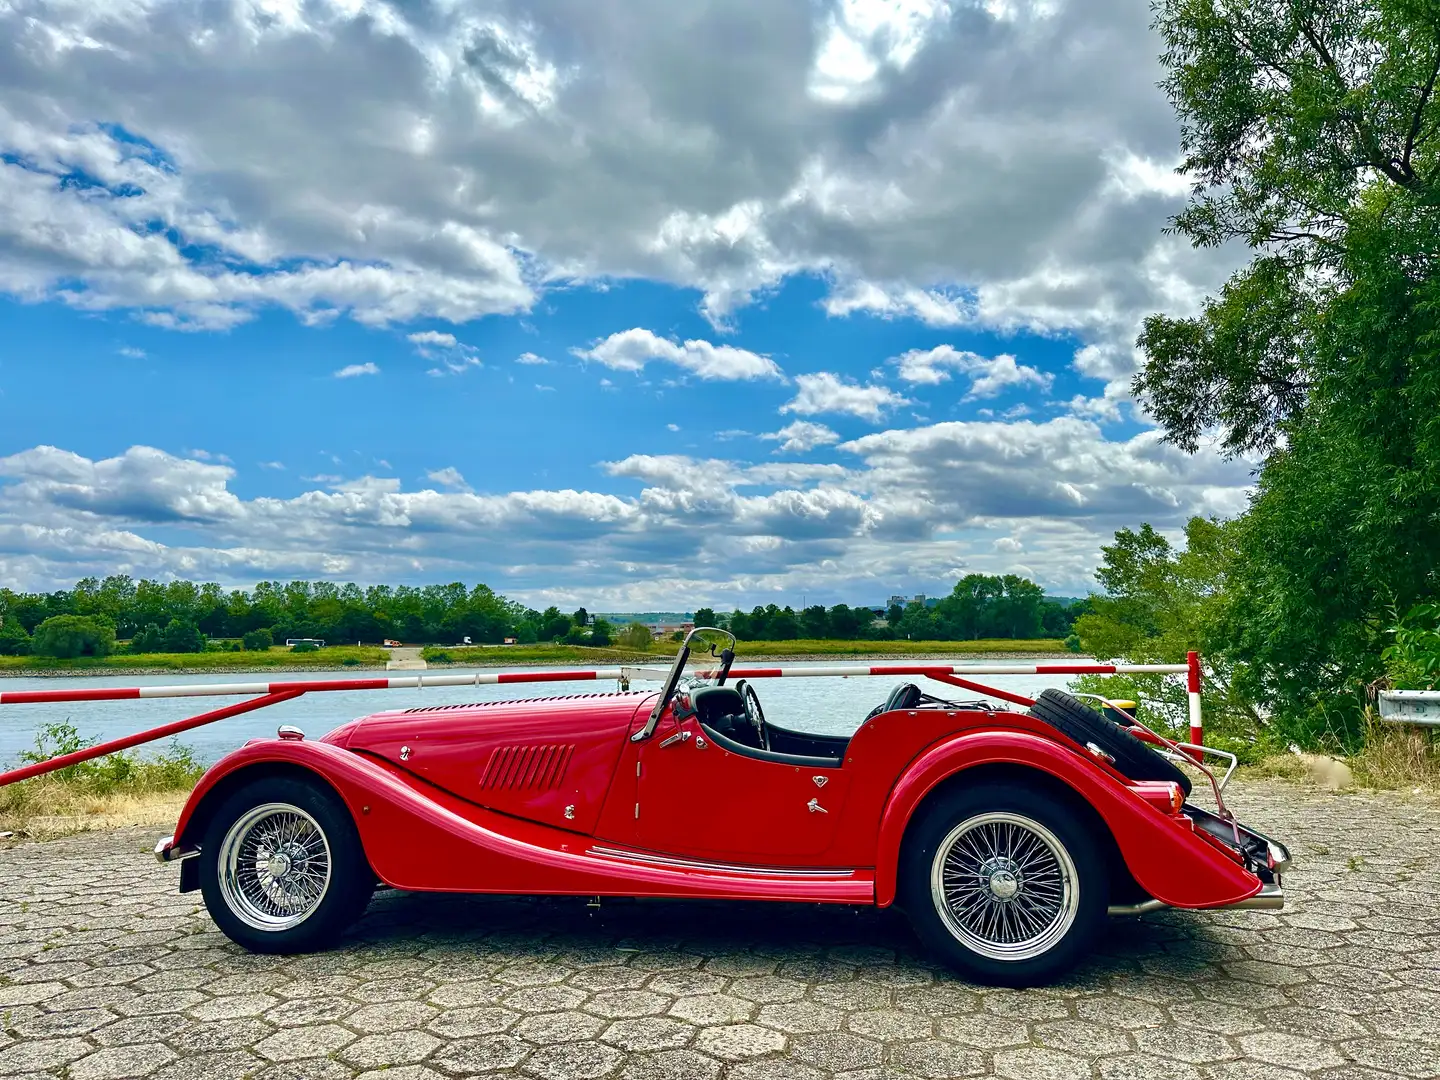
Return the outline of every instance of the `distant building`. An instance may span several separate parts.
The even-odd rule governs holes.
[[[924,606],[926,602],[926,598],[925,594],[916,594],[913,599],[912,603],[919,605]]]
[[[685,621],[678,623],[662,623],[652,624],[650,628],[652,639],[659,641],[678,633],[687,633],[695,628],[694,621]]]
[[[887,607],[899,606],[903,608],[906,604],[906,597],[902,595],[891,595],[888,600]]]

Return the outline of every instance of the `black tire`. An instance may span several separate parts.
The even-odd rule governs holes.
[[[1114,759],[1114,768],[1132,780],[1175,782],[1189,796],[1192,786],[1191,780],[1179,767],[1127,732],[1119,725],[1070,695],[1056,689],[1045,689],[1040,694],[1029,713],[1054,727],[1082,746],[1092,743]]]
[[[1093,834],[1093,817],[1079,812],[1070,800],[1039,787],[984,782],[973,788],[958,788],[936,798],[908,828],[899,869],[898,897],[923,945],[966,978],[979,984],[1023,987],[1047,983],[1067,971],[1091,947],[1105,919],[1109,900],[1109,875],[1101,844]],[[977,890],[976,902],[1002,906],[1017,902],[1029,886],[1032,905],[1048,896],[1043,882],[1060,880],[1068,886],[1048,923],[1041,907],[1038,922],[1042,931],[1011,945],[990,945],[1013,950],[1009,956],[997,956],[963,937],[953,908],[947,916],[931,882],[939,867],[957,869],[960,877],[941,880]],[[1005,817],[1035,836],[1045,851],[1038,860],[1028,860],[1012,898],[1000,901],[963,867],[937,855],[959,843],[954,834],[969,826],[971,842],[984,848],[986,824],[974,824],[992,817]],[[1048,857],[1053,857],[1058,877],[1049,875]],[[1011,821],[995,823],[997,828],[1011,827]],[[971,857],[972,852],[961,849],[959,858]]]
[[[274,776],[257,779],[230,794],[212,815],[201,844],[200,883],[206,907],[219,928],[232,940],[252,952],[288,954],[317,950],[334,942],[365,909],[376,884],[350,813],[334,791],[320,780]],[[256,857],[273,850],[285,870],[279,879],[262,876]],[[293,891],[265,892],[264,881],[283,882]],[[276,842],[275,832],[288,829],[287,838]],[[284,905],[275,903],[276,895],[284,896]],[[232,851],[235,856],[233,872],[229,872]]]

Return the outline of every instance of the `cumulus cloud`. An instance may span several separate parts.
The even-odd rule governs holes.
[[[444,348],[453,348],[457,346],[458,340],[453,334],[434,331],[424,331],[407,334],[407,340],[414,344],[421,346],[434,346]]]
[[[1008,572],[1023,534],[1026,561],[1049,587],[1072,592],[1087,588],[1099,548],[1119,525],[1146,519],[1173,533],[1193,513],[1232,513],[1245,499],[1250,479],[1243,464],[1180,454],[1150,433],[1108,443],[1093,422],[1062,416],[1044,423],[955,422],[877,432],[840,445],[848,464],[774,461],[760,464],[674,455],[635,455],[601,465],[603,474],[628,488],[625,494],[567,488],[477,494],[454,465],[432,471],[423,490],[409,491],[395,477],[330,475],[306,478],[313,486],[290,498],[241,498],[231,490],[235,469],[140,446],[101,461],[45,445],[0,459],[0,566],[16,580],[60,585],[88,573],[201,577],[237,584],[286,574],[383,580],[472,578],[532,601],[658,603],[683,593],[701,601],[749,604],[793,589],[847,603],[904,588],[932,592],[965,571]]]
[[[762,435],[762,439],[781,442],[776,453],[807,452],[819,446],[834,445],[840,441],[840,436],[826,425],[807,421],[795,421],[774,433]]]
[[[846,414],[876,421],[889,409],[908,403],[908,399],[886,387],[875,385],[862,385],[828,372],[798,375],[795,380],[798,390],[796,398],[781,406],[780,412],[807,415],[827,413]]]
[[[550,365],[551,361],[532,352],[527,351],[516,358],[516,363],[522,365],[535,366]]]
[[[873,3],[866,0],[701,0],[683,5],[644,0],[621,11],[579,0],[412,5],[344,2],[91,5],[34,0],[0,7],[0,66],[6,91],[0,117],[0,290],[29,299],[52,297],[89,309],[128,308],[160,326],[228,327],[272,306],[309,320],[348,316],[374,326],[423,318],[459,322],[527,309],[551,285],[639,276],[696,289],[717,326],[790,275],[812,272],[831,282],[831,312],[920,319],[932,325],[1031,326],[1123,342],[1147,309],[1184,303],[1215,281],[1233,255],[1192,253],[1158,232],[1183,199],[1174,120],[1155,84],[1160,74],[1147,14],[1131,0]]]
[[[1008,389],[1030,387],[1046,392],[1053,383],[1054,376],[1030,366],[1019,364],[1013,355],[1002,354],[989,359],[973,352],[957,350],[946,344],[927,350],[911,350],[895,358],[899,377],[908,383],[922,385],[936,385],[950,380],[950,369],[971,377],[970,399],[994,397]]]
[[[333,378],[346,379],[362,376],[379,374],[381,369],[373,361],[364,363],[347,365],[333,372]]]
[[[670,363],[702,379],[728,381],[784,378],[780,369],[769,357],[731,346],[715,345],[705,340],[690,340],[680,343],[662,338],[645,329],[634,328],[608,336],[587,349],[572,350],[576,356],[619,371],[639,372],[650,362]]]

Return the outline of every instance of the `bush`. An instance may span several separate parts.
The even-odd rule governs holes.
[[[242,638],[242,647],[248,651],[265,651],[273,647],[274,642],[272,630],[268,628],[260,628],[246,632]]]
[[[0,625],[0,655],[28,655],[31,649],[31,637],[22,624],[12,618]]]
[[[115,634],[113,626],[103,619],[93,616],[61,615],[48,618],[37,627],[31,643],[31,650],[35,655],[66,659],[81,657],[105,657],[115,650]]]
[[[108,794],[122,788],[155,791],[181,790],[192,787],[204,770],[189,748],[172,739],[167,748],[155,756],[143,758],[124,751],[72,765],[47,776],[28,781],[28,785],[52,782],[64,783],[93,794]],[[97,740],[83,738],[75,727],[67,722],[45,725],[37,735],[35,749],[19,754],[21,763],[36,763],[93,746]]]
[[[172,653],[196,653],[206,651],[206,639],[194,623],[174,617],[166,627],[164,633],[164,651]]]
[[[291,647],[291,653],[305,653],[318,652],[320,647],[316,643],[309,641],[299,641]]]
[[[164,636],[159,626],[153,623],[137,631],[131,640],[127,648],[127,652],[135,654],[157,653],[164,650]]]
[[[648,651],[652,643],[652,636],[649,628],[638,622],[632,622],[627,626],[618,639],[618,644],[631,649]]]

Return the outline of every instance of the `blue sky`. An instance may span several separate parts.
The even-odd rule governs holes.
[[[522,600],[616,608],[876,600],[896,591],[944,592],[961,572],[1020,572],[1063,594],[1088,589],[1101,542],[1144,519],[1173,531],[1192,513],[1233,513],[1245,504],[1247,466],[1165,447],[1128,391],[1138,324],[1151,310],[1190,311],[1228,266],[1226,253],[1194,253],[1161,232],[1185,195],[1143,3],[851,0],[829,3],[549,4],[63,5],[32,1],[0,16],[0,581],[24,588],[56,587],[89,573],[197,577],[237,585],[292,575],[362,581],[483,581]],[[752,43],[718,55],[694,27]]]

